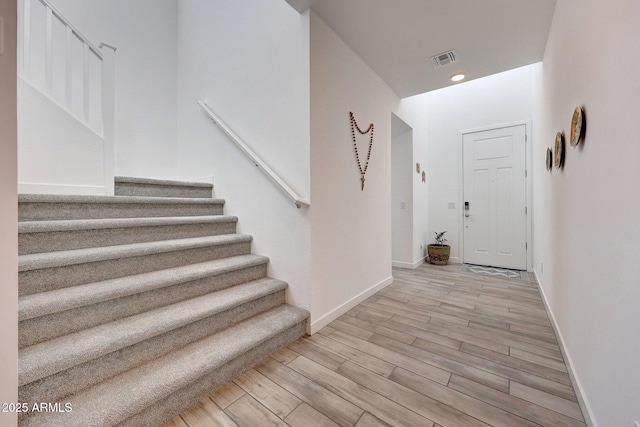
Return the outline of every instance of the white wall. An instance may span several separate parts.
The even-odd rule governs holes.
[[[369,67],[349,49],[327,25],[312,12],[311,22],[311,185],[313,197],[311,215],[312,333],[374,291],[391,282],[391,113],[398,107],[399,99]],[[360,173],[357,168],[351,137],[349,114],[352,110],[361,129],[366,129],[371,122],[375,125],[374,142],[366,178],[365,189],[361,191]],[[366,160],[368,138],[363,136],[358,141],[362,166]]]
[[[413,176],[416,172],[413,160],[413,134],[411,129],[406,126],[395,124],[400,120],[393,114],[392,125],[391,156],[391,205],[392,227],[392,260],[394,266],[407,268],[413,266]],[[397,135],[396,127],[401,129]]]
[[[105,194],[104,141],[102,135],[98,134],[37,89],[19,77],[18,82],[18,133],[20,137],[18,148],[18,180],[20,193],[34,193]]]
[[[535,110],[542,119],[534,149],[535,193],[534,239],[536,271],[576,376],[597,426],[632,426],[640,417],[640,269],[637,258],[640,251],[640,180],[638,127],[640,82],[635,71],[640,69],[640,35],[637,24],[640,20],[640,3],[633,1],[559,0],[545,52],[540,103]],[[587,130],[584,146],[567,150],[564,170],[547,173],[544,167],[544,151],[552,145],[556,132],[563,131],[568,138],[573,110],[578,105],[585,107]]]
[[[429,217],[428,206],[429,179],[427,170],[428,166],[428,146],[426,138],[420,138],[420,133],[424,134],[425,130],[428,125],[427,123],[422,123],[420,132],[413,131],[413,166],[415,169],[415,163],[420,163],[421,167],[421,174],[413,173],[413,267],[416,267],[423,263],[427,255],[427,244],[431,243],[428,226]],[[426,122],[426,117],[415,117],[414,123]],[[422,170],[427,173],[426,181],[422,182]],[[410,114],[405,114],[405,118],[409,119]],[[399,111],[404,112],[402,106]]]
[[[533,114],[533,71],[536,66],[527,66],[521,68],[403,99],[401,111],[414,122],[414,145],[420,147],[426,142],[428,149],[426,166],[428,187],[428,222],[427,243],[433,243],[434,231],[447,231],[446,237],[451,248],[451,262],[461,262],[462,224],[461,220],[462,210],[461,202],[462,186],[462,154],[460,136],[461,131],[530,120]],[[455,209],[449,209],[449,203],[455,203]]]
[[[180,1],[178,19],[179,83],[178,150],[179,176],[184,179],[213,176],[215,181],[214,196],[226,199],[225,213],[239,216],[238,231],[254,235],[253,252],[270,257],[270,276],[289,282],[288,302],[310,309],[310,236],[309,213],[307,208],[297,209],[287,196],[253,165],[242,153],[202,112],[196,101],[203,100],[275,171],[301,196],[308,198],[310,193],[309,152],[309,17],[298,13],[283,0],[248,0],[240,2],[201,0]]]
[[[0,4],[0,15],[4,22],[4,53],[0,55],[0,232],[0,343],[0,402],[17,402],[18,365],[18,314],[17,305],[18,295],[17,264],[17,148],[16,85],[16,1],[2,0]],[[16,414],[0,412],[0,426],[15,426],[17,422]]]
[[[49,0],[66,17],[95,45],[105,42],[118,48],[115,54],[115,172],[118,175],[173,179],[177,177],[176,157],[177,109],[177,0]]]

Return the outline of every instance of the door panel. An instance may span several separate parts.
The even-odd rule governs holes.
[[[464,189],[464,202],[469,202],[469,210],[465,212],[463,236],[463,259],[465,263],[526,270],[526,238],[525,139],[525,125],[464,134],[463,137]]]

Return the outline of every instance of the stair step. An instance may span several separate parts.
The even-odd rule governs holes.
[[[121,218],[44,221],[31,221],[19,223],[19,255],[69,250],[103,246],[110,246],[153,241],[168,240],[226,234],[232,234],[236,232],[237,217],[221,215],[208,216]]]
[[[24,255],[19,256],[19,292],[21,296],[83,284],[143,273],[250,253],[252,237],[247,235],[230,234],[224,235],[133,244]]]
[[[112,426],[122,422],[131,426],[158,425],[174,414],[194,403],[204,394],[208,393],[249,368],[276,349],[286,345],[303,334],[308,312],[297,308],[283,305],[172,352],[160,358],[105,381],[68,399],[73,411],[64,413],[36,413],[22,421],[22,426],[38,426],[42,425],[72,427],[77,426]]]
[[[165,180],[152,179],[132,177],[115,177],[115,195],[120,196],[182,197],[189,198],[211,198],[213,185],[209,183],[187,182],[183,181]]]
[[[152,360],[246,319],[284,303],[286,283],[273,279],[265,278],[167,306],[67,335],[22,349],[19,354],[19,398],[35,402],[58,399]]]
[[[116,196],[91,196],[20,194],[19,199],[19,221],[71,220],[75,219],[106,218],[166,217],[173,216],[198,216],[219,215],[223,213],[224,200],[204,198],[134,197]]]
[[[19,348],[25,347],[125,317],[199,296],[250,281],[266,277],[268,258],[249,254],[152,272],[23,296],[19,298]]]

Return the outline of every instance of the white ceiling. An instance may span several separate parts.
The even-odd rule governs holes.
[[[309,7],[372,69],[402,98],[452,85],[450,77],[459,72],[466,74],[468,80],[478,78],[541,61],[557,0],[286,0],[300,12]],[[455,48],[459,60],[438,69],[433,67],[430,57]]]

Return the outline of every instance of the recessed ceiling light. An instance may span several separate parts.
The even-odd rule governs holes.
[[[466,77],[465,75],[460,73],[461,74],[456,74],[451,77],[451,79],[453,82],[457,82],[462,81]]]

